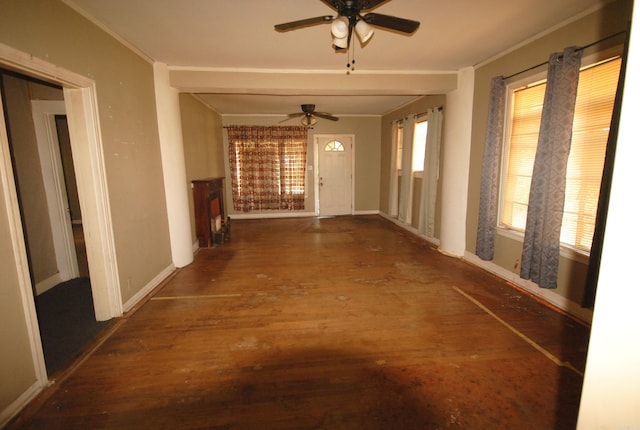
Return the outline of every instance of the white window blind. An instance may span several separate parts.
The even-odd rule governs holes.
[[[580,74],[574,119],[571,150],[569,156],[566,181],[566,190],[561,242],[588,252],[591,247],[606,147],[621,62],[620,57],[584,67]],[[501,223],[503,227],[521,231],[525,229],[530,186],[537,143],[546,82],[539,82],[513,91],[508,151],[504,184]]]

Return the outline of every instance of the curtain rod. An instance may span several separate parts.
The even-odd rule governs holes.
[[[390,122],[390,124],[396,123],[397,122],[401,122],[404,120],[409,118],[409,116],[406,117],[397,119]],[[413,114],[411,115],[417,118],[417,117],[428,114],[428,111],[427,111],[419,113]],[[429,109],[436,109],[439,111],[443,111],[444,107],[442,106],[436,106],[438,107],[433,107]]]
[[[414,114],[414,117],[417,117],[425,115],[429,113],[430,112],[427,111],[423,112]],[[437,109],[439,111],[443,111],[443,106],[440,106],[431,108],[429,109]]]
[[[594,42],[588,44],[579,48],[578,47],[578,51],[582,51],[600,43],[621,35],[626,34],[629,30],[624,30],[605,37]],[[503,80],[507,80],[518,75],[522,74],[548,64],[548,60],[530,67],[502,78]]]

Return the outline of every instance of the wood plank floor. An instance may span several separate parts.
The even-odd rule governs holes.
[[[589,328],[553,310],[484,271],[433,250],[430,245],[379,216],[234,221],[231,241],[219,247],[199,250],[194,263],[178,272],[143,305],[117,323],[112,332],[71,373],[48,389],[18,416],[8,428],[61,429],[575,429],[589,333]]]

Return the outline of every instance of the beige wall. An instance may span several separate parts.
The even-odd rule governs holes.
[[[307,159],[307,166],[313,165],[314,155],[314,134],[355,134],[354,208],[354,212],[378,211],[379,207],[379,197],[380,193],[379,184],[380,147],[381,143],[380,134],[380,117],[356,117],[346,116],[340,118],[338,122],[333,122],[320,119],[316,125],[309,132]],[[249,116],[223,116],[223,125],[261,125],[266,126],[289,125],[297,125],[300,123],[293,120],[280,124],[284,117],[270,116],[255,117]],[[315,199],[314,172],[307,170],[307,196],[305,200],[305,212],[313,212]],[[240,213],[234,211],[230,200],[227,204],[231,215]],[[231,196],[230,181],[226,180],[227,196]],[[265,215],[276,215],[278,211],[265,212]],[[222,137],[226,143],[226,132]],[[283,211],[284,214],[290,214],[290,211]],[[227,156],[225,152],[225,161]],[[229,173],[227,169],[227,178]]]
[[[389,190],[391,167],[391,130],[393,122],[405,118],[409,116],[426,112],[429,108],[445,106],[446,99],[446,95],[434,95],[423,97],[410,104],[384,116],[381,123],[381,133],[382,141],[381,145],[380,170],[380,211],[389,214]],[[418,228],[419,215],[418,208],[422,184],[422,179],[416,178],[414,180],[412,200],[413,201],[412,224],[412,228]],[[440,217],[441,205],[441,179],[438,184],[437,198],[436,200],[435,237],[439,239],[441,219]],[[443,123],[443,131],[446,126],[446,108]],[[442,164],[443,149],[441,146],[440,163]]]
[[[184,152],[187,181],[215,177],[225,176],[222,137],[222,123],[221,116],[208,107],[191,94],[180,94],[180,104]],[[192,234],[192,243],[197,241],[195,233],[193,202],[193,196],[191,192],[189,198]]]
[[[613,3],[601,10],[559,29],[496,60],[477,68],[475,76],[475,83],[469,180],[469,191],[467,213],[467,228],[466,251],[475,254],[481,168],[488,111],[490,80],[495,76],[507,76],[546,61],[551,53],[561,51],[570,45],[584,46],[610,35],[626,29],[631,16],[631,2],[626,0]],[[586,270],[587,265],[561,256],[559,271],[558,288],[554,292],[576,303],[581,303]],[[519,261],[522,250],[521,241],[497,235],[494,264],[515,273],[519,273]],[[583,55],[596,51],[595,47],[588,50]],[[615,41],[619,44],[623,39],[619,37]],[[543,68],[529,73],[540,72]],[[525,73],[519,77],[526,77]],[[608,42],[605,47],[612,44]]]
[[[28,325],[23,309],[23,302],[18,287],[20,274],[13,247],[10,233],[11,229],[4,204],[6,198],[0,186],[0,271],[2,279],[0,283],[0,343],[2,350],[0,357],[0,410],[1,412],[32,385],[36,382],[36,375],[32,359],[32,352],[27,330]]]
[[[95,81],[101,134],[108,187],[119,279],[123,302],[129,300],[171,264],[168,224],[158,137],[152,65],[138,56],[58,0],[2,0],[0,7],[0,42],[13,48]],[[0,332],[0,344],[5,346],[0,357],[0,369],[2,380],[0,387],[0,410],[4,410],[34,383],[34,369],[25,329],[26,324],[19,298],[20,290],[17,278],[17,266],[7,224],[7,209],[3,203],[0,207],[0,271],[3,277],[0,293],[0,316],[3,328]]]
[[[0,18],[0,42],[92,79],[96,84],[98,106],[116,248],[117,259],[123,302],[129,299],[171,263],[166,210],[158,138],[152,65],[138,56],[59,1],[51,0],[10,0],[3,2]]]

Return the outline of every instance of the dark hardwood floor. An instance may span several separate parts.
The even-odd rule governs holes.
[[[590,328],[540,303],[501,280],[458,259],[441,255],[425,242],[378,216],[348,217],[233,221],[233,237],[222,246],[199,250],[194,263],[176,272],[148,301],[113,325],[109,336],[101,338],[92,351],[21,413],[8,428],[57,429],[536,429],[575,429]]]

